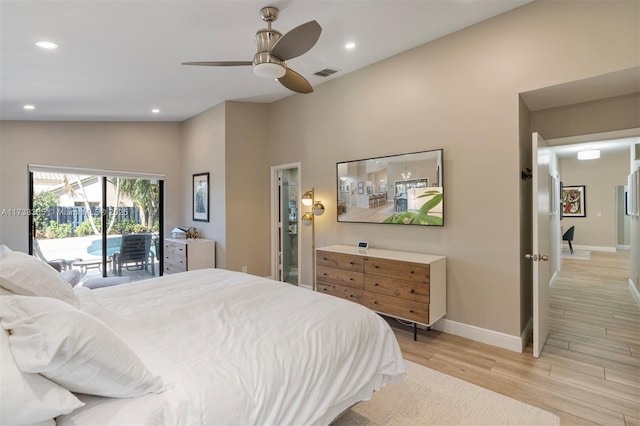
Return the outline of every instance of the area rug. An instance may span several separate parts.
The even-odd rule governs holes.
[[[570,259],[583,260],[590,260],[591,258],[591,251],[587,250],[574,250],[573,255],[568,249],[566,250],[563,249],[561,254],[562,258]]]
[[[372,399],[358,404],[333,423],[334,426],[363,425],[372,426],[463,425],[561,425],[559,416],[467,382],[414,363],[407,361],[407,374],[402,384],[390,384],[374,394]]]

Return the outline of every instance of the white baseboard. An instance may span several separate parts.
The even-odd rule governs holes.
[[[441,319],[434,324],[432,328],[443,332],[455,335],[502,348],[521,353],[526,345],[528,337],[527,330],[530,326],[531,320],[522,336],[515,336],[478,327],[445,319]],[[526,340],[523,336],[526,336]]]
[[[630,277],[629,282],[629,288],[632,295],[636,302],[636,303],[640,304],[640,293],[636,287],[632,279]]]
[[[631,247],[630,245],[617,245],[616,248],[617,250],[630,251]]]
[[[557,279],[558,271],[554,271],[554,272],[550,280],[550,282],[549,287],[552,288],[554,287]]]
[[[309,290],[313,290],[313,286],[312,285],[300,283],[299,286],[299,287],[304,288]]]
[[[616,247],[602,246],[577,245],[574,244],[573,247],[575,251],[576,249],[583,250],[598,251],[605,252],[616,252]]]

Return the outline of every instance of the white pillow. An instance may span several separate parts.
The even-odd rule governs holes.
[[[18,366],[23,372],[39,373],[73,392],[120,398],[138,396],[153,392],[159,392],[163,385],[160,377],[152,375],[134,352],[105,324],[93,316],[57,299],[41,297],[14,296],[0,296],[0,325],[11,332],[10,339],[11,349]]]
[[[15,362],[10,348],[9,335],[4,329],[0,329],[0,389],[1,393],[0,404],[0,425],[24,425],[45,422],[56,424],[53,420],[57,416],[69,413],[85,404],[79,400],[69,391],[38,374],[22,373]]]
[[[9,291],[15,294],[30,296],[34,296],[53,297],[75,305],[79,303],[77,298],[68,282],[62,276],[59,272],[47,264],[34,257],[22,252],[14,251],[5,251],[2,257],[0,257],[0,286]]]

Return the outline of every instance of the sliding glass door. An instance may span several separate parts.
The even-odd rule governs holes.
[[[46,262],[54,262],[62,269],[77,269],[85,280],[98,277],[117,276],[127,276],[131,280],[139,280],[161,275],[160,259],[162,220],[162,179],[154,176],[123,175],[108,172],[64,169],[42,166],[30,166],[31,194],[30,239],[32,253]]]

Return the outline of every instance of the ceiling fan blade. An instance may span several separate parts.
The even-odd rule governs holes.
[[[271,50],[270,54],[284,61],[294,58],[303,54],[311,49],[319,39],[322,29],[316,20],[301,25],[293,29],[280,38]]]
[[[253,61],[206,61],[202,62],[183,62],[182,65],[188,65],[209,66],[240,66],[253,65]]]
[[[287,67],[286,74],[278,80],[282,85],[291,90],[300,93],[307,94],[313,92],[313,89],[311,85],[306,79],[296,72]]]

